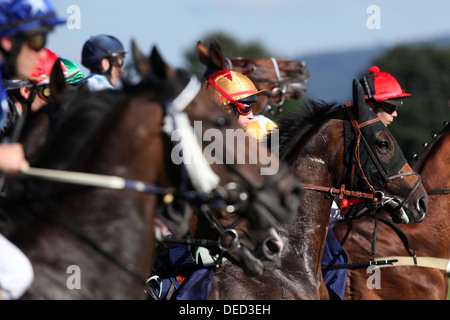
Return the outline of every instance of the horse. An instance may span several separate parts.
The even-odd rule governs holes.
[[[224,199],[232,212],[240,213],[255,229],[265,229],[277,222],[288,221],[296,209],[292,207],[301,192],[301,187],[295,178],[286,174],[276,156],[267,155],[282,169],[272,175],[261,175],[262,163],[251,164],[217,163],[202,167],[195,177],[182,175],[184,163],[174,163],[173,141],[167,128],[171,123],[182,124],[187,117],[187,123],[202,121],[204,133],[208,128],[218,128],[220,132],[237,128],[234,121],[202,90],[196,79],[182,70],[174,69],[166,64],[155,47],[145,68],[153,72],[137,85],[125,85],[123,90],[107,91],[76,96],[68,105],[55,123],[50,122],[47,130],[37,129],[31,117],[29,126],[25,126],[20,140],[26,148],[41,140],[33,133],[46,131],[50,134],[30,158],[31,168],[42,168],[48,172],[80,173],[97,182],[80,187],[75,183],[47,182],[27,171],[25,176],[11,182],[20,191],[11,193],[2,207],[7,212],[15,211],[10,237],[31,260],[35,271],[35,280],[23,299],[140,299],[145,297],[145,275],[152,269],[154,258],[154,219],[158,208],[169,205],[178,199],[205,205],[218,205],[213,201]],[[97,187],[98,179],[107,178],[116,181],[119,176],[123,186]],[[240,150],[232,145],[232,156],[245,151],[257,152],[247,140]],[[239,208],[234,201],[229,202],[231,194],[238,192]],[[184,110],[185,116],[175,120]],[[236,187],[226,187],[235,182]]]
[[[303,61],[276,59],[275,58],[267,59],[250,58],[246,57],[228,58],[224,56],[220,45],[216,39],[210,43],[209,50],[205,46],[200,40],[197,44],[197,53],[199,60],[207,67],[202,77],[203,82],[207,80],[212,74],[220,70],[232,70],[237,71],[249,77],[259,90],[266,90],[266,93],[258,98],[258,102],[252,105],[254,115],[269,111],[274,114],[281,112],[281,107],[285,101],[292,99],[299,99],[305,94],[306,88],[301,84],[306,82],[309,78],[310,74],[306,67],[306,63]]]
[[[379,207],[383,207],[390,212],[392,219],[417,222],[424,219],[427,205],[427,194],[417,174],[412,171],[395,139],[374,113],[365,105],[364,94],[359,81],[353,80],[353,103],[344,105],[316,100],[306,100],[303,113],[286,115],[279,120],[280,157],[289,164],[293,173],[303,184],[306,191],[293,222],[276,228],[284,242],[281,267],[258,278],[245,278],[240,270],[229,264],[220,269],[215,276],[210,299],[328,299],[329,295],[322,277],[321,260],[330,219],[330,211],[333,199],[348,197],[357,197]]]
[[[344,298],[361,300],[366,299],[382,299],[387,300],[416,299],[420,300],[437,299],[446,299],[448,288],[448,283],[446,271],[449,272],[450,248],[448,238],[450,231],[450,200],[449,193],[450,173],[448,168],[450,161],[450,126],[447,122],[445,127],[423,151],[417,159],[413,167],[420,175],[424,186],[428,193],[429,200],[426,220],[418,224],[399,225],[398,229],[387,223],[378,223],[376,235],[376,251],[374,255],[370,255],[370,249],[373,236],[370,231],[374,229],[374,223],[375,217],[367,215],[358,219],[339,222],[333,229],[335,236],[342,244],[349,257],[347,284]],[[378,270],[368,268],[370,262],[379,260],[392,261],[387,264],[380,265]],[[363,266],[356,268],[351,266]],[[372,262],[373,268],[376,264]]]

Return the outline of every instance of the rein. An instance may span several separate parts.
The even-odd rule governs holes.
[[[372,200],[376,203],[378,200],[375,196],[374,194],[362,193],[364,192],[347,190],[346,191],[344,183],[340,189],[335,188],[331,187],[332,188],[308,184],[303,184],[303,187],[308,190],[312,190],[325,192],[330,194],[331,197],[338,195],[341,200],[346,196],[354,197],[359,198],[364,198]]]
[[[372,259],[367,262],[353,263],[333,265],[321,265],[322,270],[330,270],[347,269],[351,270],[356,269],[367,268],[372,266],[381,268],[384,267],[389,267],[408,266],[433,268],[446,271],[449,276],[450,274],[450,259],[437,258],[433,257],[417,257],[416,252],[414,248],[410,249],[409,244],[410,243],[408,238],[398,226],[390,219],[384,215],[377,212],[375,218],[376,224],[378,220],[381,221],[391,228],[399,237],[403,243],[405,249],[410,256],[401,256],[383,257]],[[375,255],[375,249],[376,227],[374,233],[374,239],[372,243],[372,251],[370,255]],[[366,214],[362,214],[355,217],[348,217],[338,223],[340,223],[346,220],[358,219]],[[345,242],[346,238],[343,241]]]
[[[431,190],[426,193],[429,195],[445,195],[450,194],[450,189],[437,189],[435,190]]]

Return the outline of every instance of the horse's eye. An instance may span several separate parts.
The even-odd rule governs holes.
[[[389,145],[387,141],[378,141],[377,143],[377,147],[381,149],[386,149],[390,146]]]
[[[392,158],[395,152],[395,149],[394,142],[387,132],[383,132],[378,135],[378,136],[375,143],[376,153],[380,161],[385,163],[389,162]]]

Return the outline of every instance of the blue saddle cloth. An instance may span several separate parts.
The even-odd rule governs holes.
[[[326,239],[324,250],[322,257],[321,264],[323,266],[335,265],[348,263],[348,257],[345,251],[335,237],[332,231],[333,226],[337,219],[330,219],[330,223]],[[343,300],[344,296],[347,276],[347,269],[339,269],[335,270],[323,270],[322,274],[330,296],[330,299],[335,300]]]
[[[170,299],[173,300],[208,300],[210,293],[212,285],[214,272],[212,268],[202,268],[194,271],[184,280],[182,284],[177,287],[175,291],[172,295]],[[170,279],[163,279],[162,282],[161,299],[165,299],[171,286],[174,284]]]

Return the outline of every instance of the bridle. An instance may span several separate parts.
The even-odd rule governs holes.
[[[368,144],[361,130],[361,128],[382,120],[378,117],[359,124],[354,116],[351,103],[346,103],[345,107],[355,134],[355,145],[353,150],[353,154],[350,181],[351,190],[347,190],[343,183],[340,188],[330,188],[313,185],[304,185],[305,189],[320,191],[329,193],[331,197],[338,195],[341,200],[346,196],[347,196],[371,200],[376,210],[380,209],[390,202],[394,201],[393,197],[385,196],[383,192],[375,189],[375,188],[369,181],[365,174],[360,161],[360,144],[362,143],[381,176],[383,180],[382,186],[379,188],[382,189],[388,183],[396,179],[405,177],[410,175],[414,175],[418,178],[416,183],[408,195],[404,200],[397,204],[397,207],[393,210],[394,212],[400,210],[404,205],[409,200],[419,187],[421,182],[421,178],[419,174],[414,172],[399,173],[389,177],[384,170]],[[356,168],[359,172],[364,183],[369,189],[371,193],[365,193],[358,191],[352,191],[353,182]]]
[[[247,74],[251,79],[253,83],[262,83],[275,84],[276,86],[269,92],[264,93],[269,99],[268,104],[262,109],[265,111],[270,111],[273,116],[282,112],[282,108],[281,108],[285,101],[286,97],[285,97],[288,90],[291,85],[296,82],[291,80],[287,81],[284,81],[281,75],[279,64],[277,59],[272,57],[270,60],[272,62],[276,78],[276,80],[256,79],[252,78],[250,74]],[[229,58],[225,57],[229,69],[233,71],[233,66],[232,62]],[[279,96],[280,102],[274,102],[274,96]]]

